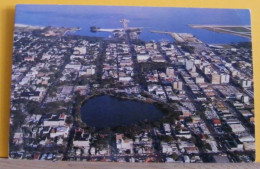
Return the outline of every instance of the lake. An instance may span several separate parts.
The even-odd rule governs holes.
[[[133,124],[146,120],[151,121],[155,120],[160,119],[164,116],[164,113],[155,105],[137,101],[129,100],[125,100],[113,97],[106,95],[101,95],[103,96],[98,96],[90,99],[85,103],[81,109],[81,117],[83,122],[90,126],[98,128],[113,127],[124,125],[128,125]]]
[[[103,28],[122,28],[122,23],[118,22],[123,18],[130,20],[129,27],[143,27],[143,29],[140,38],[145,41],[166,39],[172,41],[174,39],[167,35],[151,33],[150,30],[156,30],[183,33],[191,33],[206,43],[225,43],[251,41],[249,39],[229,34],[219,33],[201,29],[194,29],[189,27],[188,24],[234,25],[251,25],[250,16],[250,11],[243,9],[217,9],[195,8],[180,8],[158,7],[127,7],[119,6],[121,7],[109,6],[88,6],[56,5],[16,5],[16,14],[15,23],[44,26],[71,27],[79,27],[83,29],[75,34],[90,36],[98,36],[107,38],[112,33],[101,32],[93,33],[89,30],[91,26],[95,26]]]

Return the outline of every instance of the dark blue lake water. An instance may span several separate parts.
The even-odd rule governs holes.
[[[151,121],[156,120],[162,118],[164,114],[159,108],[152,104],[129,100],[124,100],[109,96],[105,95],[89,99],[86,104],[82,107],[81,112],[81,117],[83,122],[90,126],[100,128],[109,127],[113,127],[117,126],[124,125],[134,124],[144,120],[148,120]]]
[[[75,6],[53,5],[17,5],[16,10],[16,23],[33,25],[48,26],[80,27],[83,29],[75,34],[82,35],[107,37],[112,34],[103,32],[93,33],[90,32],[90,26],[95,26],[103,28],[122,28],[122,25],[119,21],[124,18],[130,20],[129,26],[134,27],[144,27],[140,37],[141,39],[146,41],[167,39],[173,41],[173,40],[170,36],[166,35],[150,33],[150,30],[157,30],[184,33],[192,33],[201,40],[207,43],[225,43],[249,41],[249,39],[232,35],[219,33],[201,29],[194,29],[189,27],[188,24],[204,24],[227,25],[250,25],[250,14],[249,10],[233,9],[210,9],[188,8],[173,8],[141,7],[123,7],[101,6]]]

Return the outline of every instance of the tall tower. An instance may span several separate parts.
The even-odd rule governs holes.
[[[124,30],[127,30],[128,28],[128,24],[130,21],[126,19],[119,20],[121,21],[119,22],[123,23]]]

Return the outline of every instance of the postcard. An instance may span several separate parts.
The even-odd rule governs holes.
[[[255,158],[254,105],[254,98],[250,11],[245,9],[221,9],[153,7],[46,5],[16,5],[16,12],[13,48],[9,157],[13,159],[42,160],[125,162],[205,163],[254,162]]]

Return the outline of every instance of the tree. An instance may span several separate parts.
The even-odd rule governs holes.
[[[173,141],[173,138],[170,136],[166,135],[162,135],[159,139],[164,142],[168,143]]]
[[[179,156],[175,153],[174,152],[171,156],[176,162],[179,158]]]
[[[73,122],[73,118],[70,116],[67,117],[65,122],[68,124],[72,124]]]
[[[191,142],[195,144],[197,143],[197,139],[193,136],[191,138]]]
[[[128,149],[124,152],[127,154],[130,154],[131,153],[130,149]]]
[[[104,128],[100,130],[99,131],[100,134],[107,134],[111,133],[111,129],[109,127],[105,127],[107,128]]]
[[[207,149],[211,151],[212,149],[211,145],[208,143],[204,143],[204,145],[203,146]]]
[[[194,52],[194,47],[193,46],[183,45],[182,44],[181,48],[183,51],[193,54]]]
[[[106,148],[108,145],[109,140],[108,140],[105,138],[98,137],[95,141],[94,139],[93,145],[95,148],[100,149]]]
[[[30,103],[29,101],[26,107],[29,114],[43,114],[44,113],[43,109],[40,108],[40,104],[39,103],[34,101],[30,101]]]

